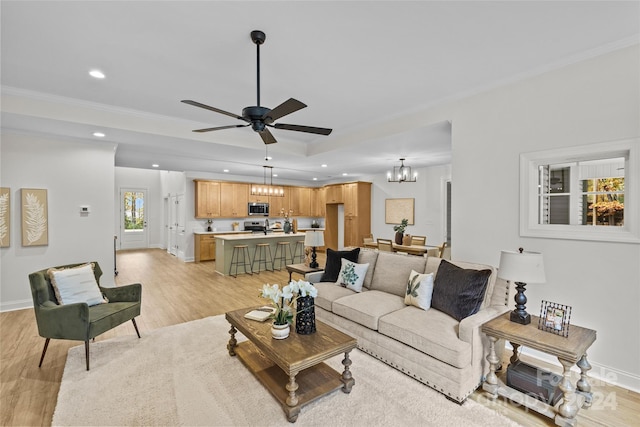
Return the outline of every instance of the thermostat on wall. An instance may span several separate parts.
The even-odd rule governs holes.
[[[90,206],[80,206],[80,213],[83,214],[89,214],[90,212]]]

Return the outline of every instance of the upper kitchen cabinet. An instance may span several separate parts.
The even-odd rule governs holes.
[[[311,188],[307,187],[290,187],[289,209],[293,211],[291,216],[301,216],[306,217],[311,216]]]
[[[326,213],[326,190],[323,186],[322,188],[311,188],[311,199],[310,203],[311,209],[311,217],[324,217]]]
[[[251,192],[251,188],[250,186],[249,191],[248,202],[253,203],[269,203],[269,197],[267,194],[257,195],[252,195]],[[253,187],[256,184],[252,184]]]
[[[281,211],[284,210],[288,212],[290,208],[290,198],[291,192],[290,187],[284,187],[284,196],[269,196],[269,217],[282,217]]]
[[[248,213],[249,191],[249,184],[242,183],[222,182],[220,184],[220,216],[224,218],[247,217]]]
[[[344,203],[343,198],[343,184],[337,184],[335,185],[330,185],[325,187],[326,191],[326,204],[340,204]]]
[[[211,218],[220,217],[220,183],[218,182],[201,180],[194,180],[195,184],[195,218]]]

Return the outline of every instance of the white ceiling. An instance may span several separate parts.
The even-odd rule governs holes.
[[[198,134],[191,129],[238,124],[233,118],[180,103],[189,98],[239,115],[244,107],[256,104],[256,49],[249,36],[252,29],[264,30],[268,39],[261,49],[261,104],[272,108],[293,96],[309,106],[278,121],[334,129],[329,137],[282,130],[271,131],[280,143],[269,146],[270,163],[281,179],[328,181],[348,172],[350,178],[386,172],[402,156],[415,168],[451,162],[451,127],[449,123],[419,123],[401,120],[426,108],[638,42],[640,32],[639,1],[500,1],[409,1],[256,1],[1,1],[2,118],[3,129],[91,141],[95,144],[117,142],[116,166],[148,168],[155,162],[164,170],[218,172],[226,168],[233,174],[262,176],[266,146],[249,127]],[[87,72],[95,67],[106,74],[104,81],[91,78]],[[107,134],[99,141],[91,135],[97,130]]]

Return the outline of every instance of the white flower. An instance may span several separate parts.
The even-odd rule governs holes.
[[[282,290],[282,295],[281,295],[284,299],[288,301],[292,299],[293,299],[294,293],[292,287],[289,285],[285,286],[284,286]]]
[[[282,292],[279,290],[279,286],[276,284],[272,285],[267,284],[263,285],[261,297],[269,299],[273,301],[273,302],[277,304],[282,296]]]

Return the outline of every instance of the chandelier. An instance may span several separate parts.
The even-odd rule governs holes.
[[[251,195],[266,196],[280,197],[284,197],[284,188],[280,186],[273,186],[273,175],[272,171],[273,167],[264,165],[263,168],[263,184],[251,184]],[[266,172],[269,168],[270,176],[270,184],[267,184],[266,179]]]
[[[405,158],[400,158],[401,164],[400,166],[393,166],[393,172],[387,172],[387,176],[388,182],[396,182],[400,183],[405,182],[417,182],[417,172],[412,174],[411,166],[405,166],[404,163]]]

